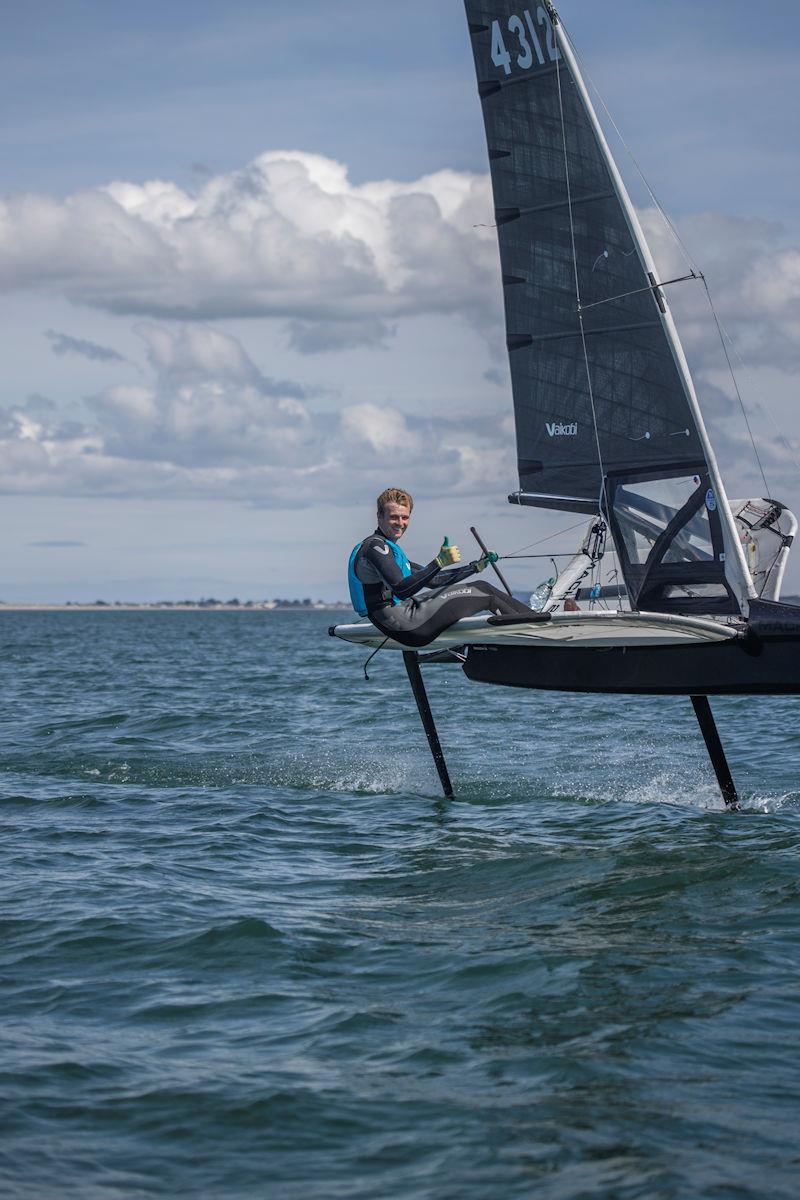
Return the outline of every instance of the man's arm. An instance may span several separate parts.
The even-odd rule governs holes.
[[[391,551],[382,538],[374,537],[368,540],[361,552],[362,557],[369,563],[396,597],[401,600],[409,598],[422,589],[429,586],[431,582],[441,571],[436,559],[425,566],[412,563],[412,575],[404,576]]]
[[[477,562],[471,562],[458,568],[446,570],[439,570],[437,564],[437,572],[429,581],[427,586],[437,588],[451,585],[456,583],[477,573]],[[412,563],[412,569],[416,568],[417,564]]]

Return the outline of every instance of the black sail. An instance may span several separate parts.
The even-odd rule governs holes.
[[[467,0],[466,5],[486,128],[504,284],[507,337],[515,406],[520,487],[525,493],[585,500],[596,512],[603,474],[622,468],[703,465],[704,455],[686,393],[661,321],[659,294],[654,289],[577,85],[559,50],[545,7],[511,0]]]
[[[637,221],[574,72],[572,57],[545,5],[515,0],[465,0],[486,131],[503,279],[507,339],[513,391],[520,490],[510,500],[537,506],[608,514],[634,605],[672,611],[736,611],[747,589],[740,549],[731,532],[733,524],[701,423],[682,354]]]

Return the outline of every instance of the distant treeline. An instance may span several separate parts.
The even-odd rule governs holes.
[[[65,607],[92,607],[111,608],[116,607],[135,608],[233,608],[288,609],[350,607],[343,601],[327,602],[322,600],[277,598],[268,600],[241,600],[234,598],[224,600],[212,597],[198,599],[162,600],[151,602],[119,601],[109,601],[98,599],[88,604],[83,602],[65,601]]]

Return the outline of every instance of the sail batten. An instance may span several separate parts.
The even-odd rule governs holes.
[[[569,330],[537,335],[512,335],[511,341],[524,341],[526,345],[534,342],[573,337],[579,338],[583,336],[590,337],[597,334],[607,334],[615,332],[630,332],[641,329],[660,327],[659,322],[652,321],[648,322],[641,322],[624,325]],[[521,347],[514,345],[515,349]]]
[[[625,505],[638,503],[622,482],[639,480],[642,494],[670,490],[663,481],[674,471],[676,508],[650,548],[658,562],[622,564],[634,603],[639,602],[633,576],[651,587],[649,601],[680,612],[681,596],[663,581],[660,563],[681,523],[676,514],[695,512],[695,496],[704,497],[707,531],[701,534],[695,517],[692,536],[683,537],[683,562],[698,558],[697,584],[714,596],[710,611],[739,611],[753,590],[685,361],[638,219],[613,161],[567,41],[544,8],[529,9],[514,0],[465,0],[487,137],[502,270],[506,318],[517,441],[521,502],[551,507],[560,495],[568,509],[594,495],[610,517],[616,542],[624,542]],[[612,494],[622,508],[614,519]],[[691,571],[681,567],[681,584]]]
[[[561,208],[575,207],[581,204],[613,197],[614,193],[608,191],[573,197],[569,199],[552,200],[523,209],[498,210],[498,212],[509,213],[514,211],[515,217],[505,216],[504,221],[544,212],[551,211]]]

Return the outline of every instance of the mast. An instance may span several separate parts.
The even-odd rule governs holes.
[[[545,2],[553,27],[555,42],[569,68],[588,115],[616,192],[626,216],[642,266],[651,280],[665,334],[686,394],[709,470],[721,518],[726,560],[726,574],[745,616],[749,600],[756,595],[712,444],[708,435],[686,358],[674,320],[663,293],[657,284],[657,269],[637,214],[602,129],[568,38],[565,34],[559,16],[550,0]]]

